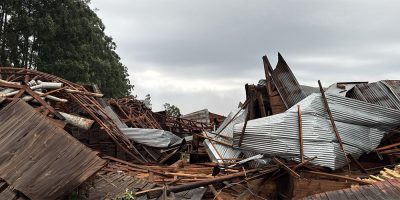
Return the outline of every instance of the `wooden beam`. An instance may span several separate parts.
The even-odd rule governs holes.
[[[309,171],[303,171],[301,172],[315,175],[325,176],[333,178],[341,179],[354,182],[361,184],[367,185],[372,183],[365,181],[364,181],[360,179],[352,178],[353,177],[344,176],[333,174],[321,172]]]
[[[293,166],[293,170],[295,170],[307,164],[309,164],[309,163],[317,158],[317,156],[315,156],[307,160],[302,162],[294,167]]]
[[[46,108],[59,119],[61,120],[65,120],[65,118],[57,111],[45,101],[37,94],[33,91],[27,86],[23,86],[25,91],[41,104]]]
[[[19,98],[24,94],[25,90],[24,89],[20,89],[18,92],[13,98]]]
[[[311,158],[301,163],[300,163],[291,169],[294,171],[299,168],[308,164],[312,161],[318,157],[315,156]],[[279,178],[287,173],[285,170],[284,173],[280,173],[279,175],[275,176],[272,178],[271,177],[271,181],[273,181]]]
[[[304,155],[303,144],[302,127],[302,121],[301,110],[300,105],[296,106],[298,107],[298,121],[299,133],[299,137],[300,153],[300,160],[302,164],[304,161]]]
[[[320,80],[318,80],[319,88],[322,96],[326,111],[327,111],[329,118],[330,121],[335,134],[338,141],[341,149],[343,152],[345,158],[349,167],[349,172],[350,170],[350,166],[349,164],[350,162],[347,156],[347,154],[344,148],[343,143],[340,136],[339,131],[338,131],[334,120],[330,109],[324,92],[322,85]]]
[[[288,173],[294,177],[299,178],[300,178],[300,175],[294,171],[278,159],[279,158],[274,157],[273,160],[275,163],[283,167]]]
[[[205,180],[201,180],[196,182],[184,184],[185,185],[172,186],[167,189],[172,192],[179,192],[188,190],[204,186],[208,186],[208,185],[230,180],[236,178],[244,177],[248,175],[247,174],[256,172],[260,169],[253,169],[245,171],[244,171],[228,175],[218,177]],[[156,191],[164,189],[161,187],[158,188],[155,188],[151,191]],[[137,192],[136,195],[147,193],[148,192]],[[273,171],[277,169],[273,168],[270,170]]]
[[[386,150],[391,148],[400,146],[400,142],[398,143],[396,143],[385,146],[383,147],[377,148],[373,151],[381,151]]]
[[[39,95],[40,97],[49,95],[56,92],[63,90],[69,86],[64,86],[66,87],[63,87],[53,90],[47,92]]]
[[[240,147],[242,143],[244,135],[247,125],[247,123],[250,117],[250,113],[249,109],[246,110],[248,110],[244,123],[240,137],[238,145]]]
[[[272,96],[272,93],[270,85],[272,80],[271,81],[270,73],[271,75],[273,70],[271,65],[266,55],[262,57],[264,66],[264,70],[266,79],[267,92],[268,96]]]

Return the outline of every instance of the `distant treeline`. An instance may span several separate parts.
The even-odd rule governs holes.
[[[34,69],[56,75],[77,83],[96,83],[107,97],[117,97],[129,95],[133,87],[130,83],[128,77],[127,68],[120,62],[120,58],[115,51],[117,45],[104,32],[105,27],[101,20],[89,6],[90,0],[0,0],[0,66],[22,67],[27,68]]]

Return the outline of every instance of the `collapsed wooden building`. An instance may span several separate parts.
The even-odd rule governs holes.
[[[273,69],[267,57],[263,57],[265,76],[257,85],[245,84],[246,100],[222,122],[223,117],[203,110],[181,118],[154,112],[134,97],[115,99],[105,99],[96,85],[80,85],[49,74],[27,69],[0,67],[0,199],[159,199],[285,199],[351,197],[361,198],[373,193],[380,199],[393,199],[400,198],[398,155],[400,143],[399,130],[400,120],[400,81],[358,82],[340,82],[325,88],[320,84],[319,88],[300,85],[283,57],[279,53],[277,67]]]

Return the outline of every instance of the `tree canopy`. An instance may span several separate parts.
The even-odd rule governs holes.
[[[170,103],[166,103],[163,105],[167,115],[177,117],[181,117],[180,109],[177,106],[169,104]]]
[[[104,33],[105,26],[97,15],[89,6],[90,0],[2,0],[0,3],[0,66],[22,67],[27,68],[34,69],[52,74],[74,82],[85,84],[93,83],[98,85],[104,94],[109,97],[119,97],[129,95],[133,87],[129,82],[127,68],[120,62],[120,58],[115,51],[116,45],[111,38]]]

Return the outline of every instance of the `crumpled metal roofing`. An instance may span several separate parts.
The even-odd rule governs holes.
[[[137,143],[145,145],[150,147],[161,148],[166,148],[177,145],[182,143],[183,139],[168,131],[166,131],[158,129],[153,129],[133,128],[121,128],[121,130],[128,138],[133,140]]]
[[[346,152],[351,154],[355,157],[372,150],[376,147],[387,130],[400,124],[400,111],[373,104],[367,103],[344,97],[327,94],[327,100],[343,142]],[[248,121],[241,147],[238,146],[243,126],[243,123],[235,125],[234,132],[233,145],[239,149],[272,155],[287,156],[297,158],[299,154],[299,142],[297,110],[297,106],[294,106],[284,113]],[[302,111],[302,117],[304,148],[304,155],[308,157],[318,156],[312,163],[334,169],[340,168],[346,164],[343,154],[339,146],[325,110],[322,98],[320,94],[312,94],[308,97],[299,103]]]
[[[319,88],[310,86],[302,85],[300,85],[301,90],[302,90],[306,97],[307,96],[308,96],[313,93],[318,93],[320,92]],[[266,86],[266,79],[260,79],[258,83],[258,85],[261,85]]]
[[[219,127],[216,132],[217,136],[209,133],[206,133],[207,136],[214,139],[228,144],[232,144],[233,132],[233,128],[235,124],[244,122],[247,114],[247,110],[238,108],[230,113]],[[223,163],[222,159],[231,158],[238,158],[241,152],[228,146],[217,143],[211,141],[206,139],[204,143],[206,150],[210,157],[213,162],[219,163]],[[233,120],[232,118],[236,115],[236,116]]]
[[[216,134],[230,138],[233,138],[233,128],[235,124],[244,122],[248,111],[246,110],[248,109],[242,109],[238,108],[231,112],[229,114],[223,122],[215,132],[216,132]],[[234,117],[235,117],[233,120],[231,119]],[[236,118],[235,116],[236,114]]]
[[[275,85],[283,100],[287,108],[289,108],[299,102],[306,97],[306,96],[296,78],[284,59],[283,58],[279,52],[278,57],[278,62],[276,68],[272,71],[271,76]]]
[[[395,91],[397,90],[398,85],[394,84],[392,83],[394,82],[378,81],[380,82],[376,82],[367,84],[360,84],[356,85],[354,89],[350,91],[347,95],[348,97],[371,103],[376,104],[387,107],[396,109],[400,109],[400,101]]]
[[[58,127],[46,117],[34,109],[22,100],[18,100],[10,103],[0,111],[0,177],[12,187],[31,199],[53,199],[68,194],[100,169],[105,166],[106,161],[97,156],[97,152],[93,151],[78,141],[68,133]]]

